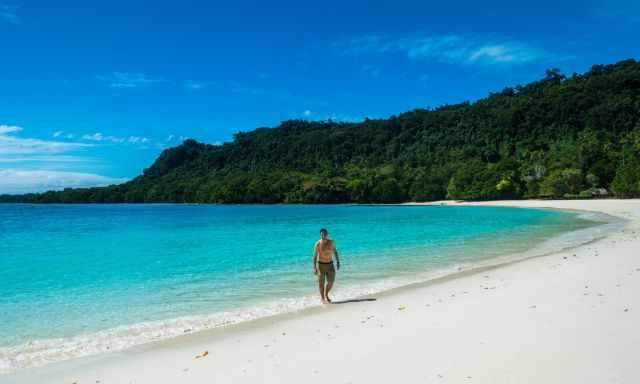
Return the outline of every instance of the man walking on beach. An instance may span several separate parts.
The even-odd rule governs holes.
[[[320,295],[322,304],[330,303],[329,292],[333,286],[335,279],[336,269],[333,264],[333,256],[335,253],[337,271],[340,267],[340,262],[334,241],[328,238],[328,233],[326,229],[322,228],[320,231],[320,238],[315,244],[313,254],[314,273],[318,278]]]

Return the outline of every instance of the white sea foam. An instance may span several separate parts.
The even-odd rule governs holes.
[[[19,345],[0,348],[0,373],[10,373],[17,370],[99,353],[119,351],[138,345],[172,338],[186,334],[244,322],[274,315],[298,311],[318,305],[318,298],[314,295],[294,298],[284,298],[268,303],[231,311],[218,312],[206,315],[194,315],[117,327],[97,332],[80,334],[73,337],[35,340]],[[333,299],[340,300],[376,293],[402,285],[400,281],[389,279],[358,288],[352,287],[343,289]]]
[[[267,303],[230,311],[226,311],[203,315],[186,316],[164,320],[145,322],[108,329],[96,332],[80,334],[74,337],[36,340],[14,346],[0,347],[0,373],[6,374],[18,370],[100,353],[120,351],[139,345],[177,337],[186,334],[253,320],[274,315],[299,311],[319,305],[317,295],[292,298],[283,298]],[[622,228],[625,222],[602,214],[579,213],[582,218],[603,223],[601,225],[559,234],[529,250],[515,254],[508,254],[478,262],[461,263],[409,276],[390,278],[358,286],[340,287],[334,298],[335,302],[378,293],[411,284],[424,282],[475,268],[491,266],[550,253],[589,242]]]

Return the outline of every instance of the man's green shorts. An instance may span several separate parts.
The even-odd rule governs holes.
[[[321,281],[325,281],[325,279],[330,283],[334,282],[336,273],[336,271],[334,267],[333,262],[325,263],[319,262],[318,265],[319,272],[318,277]]]

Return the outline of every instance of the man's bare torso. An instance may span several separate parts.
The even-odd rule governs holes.
[[[333,241],[329,239],[323,240],[322,239],[317,241],[315,246],[318,252],[318,258],[319,262],[327,263],[333,261],[333,256],[335,252],[335,245]]]

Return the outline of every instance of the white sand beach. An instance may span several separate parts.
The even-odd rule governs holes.
[[[552,201],[530,200],[463,204],[558,208],[601,212],[629,220],[624,229],[599,240],[557,253],[378,294],[368,300],[314,308],[297,314],[285,315],[185,336],[120,352],[57,363],[0,377],[0,383],[333,383],[626,383],[640,383],[640,211],[640,200],[598,200]]]

